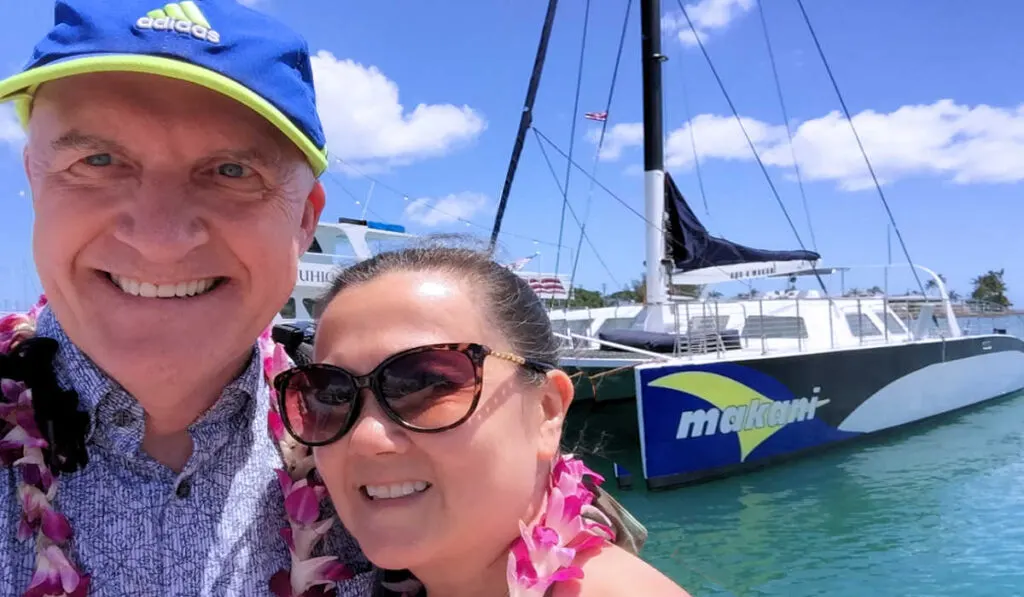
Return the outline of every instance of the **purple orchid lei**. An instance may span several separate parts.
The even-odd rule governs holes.
[[[24,382],[0,378],[0,463],[17,468],[18,478],[17,491],[22,510],[16,537],[23,541],[35,537],[36,562],[34,573],[23,597],[83,597],[87,596],[90,579],[69,558],[67,550],[72,531],[69,522],[54,506],[59,475],[48,463],[52,457],[50,444],[36,422],[32,391]],[[334,523],[335,516],[321,518],[320,504],[327,491],[315,472],[312,451],[293,440],[285,433],[271,386],[271,406],[267,429],[280,448],[284,467],[276,470],[284,496],[286,525],[280,532],[291,554],[291,569],[282,569],[269,580],[270,590],[278,597],[328,597],[336,594],[337,583],[352,577],[352,572],[334,556],[312,557],[312,553]],[[47,302],[45,295],[28,313],[9,315],[0,320],[0,355],[9,355],[35,335],[37,317]],[[269,326],[259,338],[258,346],[268,384],[279,373],[293,364],[282,346],[272,341]]]
[[[594,479],[590,483],[596,486],[605,480],[570,454],[561,455],[554,463],[542,514],[531,525],[520,521],[520,536],[513,543],[508,556],[507,575],[510,597],[542,597],[553,583],[584,578],[582,569],[574,563],[579,554],[615,541],[616,535],[611,522],[593,503],[595,494],[586,480],[588,476]]]

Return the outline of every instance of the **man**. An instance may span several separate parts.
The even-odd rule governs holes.
[[[53,508],[68,519],[73,534],[64,553],[89,578],[89,595],[268,595],[271,575],[292,565],[281,531],[286,512],[275,472],[282,460],[267,432],[269,389],[255,344],[294,286],[298,258],[309,246],[326,198],[317,177],[328,167],[306,43],[281,23],[230,0],[196,0],[158,6],[147,0],[62,0],[55,3],[55,27],[38,45],[26,70],[0,83],[0,101],[12,101],[28,130],[24,161],[35,209],[34,256],[48,305],[39,316],[36,336],[57,340],[55,371],[58,385],[78,393],[79,408],[90,420],[85,438],[89,463],[82,470],[60,476]],[[73,592],[53,561],[36,558],[46,545],[40,538],[16,539],[23,505],[13,470],[0,473],[0,597],[20,596],[47,573]],[[347,534],[337,524],[327,539],[326,553],[338,556],[357,576],[338,585],[339,595],[367,595],[373,573]]]

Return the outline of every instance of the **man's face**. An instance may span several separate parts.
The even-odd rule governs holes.
[[[234,367],[285,302],[294,286],[298,256],[307,249],[323,206],[323,191],[299,150],[260,116],[225,96],[190,83],[143,74],[103,73],[77,76],[49,83],[39,90],[33,107],[25,158],[35,208],[34,252],[38,273],[53,310],[73,341],[119,381],[137,384],[149,376],[215,374],[215,370]]]

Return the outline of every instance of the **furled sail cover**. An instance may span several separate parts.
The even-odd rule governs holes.
[[[821,258],[818,253],[803,250],[779,251],[750,248],[724,239],[711,236],[693,212],[676,186],[670,175],[666,171],[665,178],[665,208],[668,216],[666,233],[667,253],[671,258],[677,271],[686,272],[711,267],[749,263],[800,261],[815,261]]]

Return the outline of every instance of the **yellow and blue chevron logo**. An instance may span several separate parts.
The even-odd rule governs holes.
[[[817,409],[831,402],[819,396],[820,388],[815,387],[812,396],[803,398],[776,399],[767,396],[739,380],[719,373],[697,370],[687,370],[662,376],[650,382],[648,386],[668,389],[692,395],[713,408],[688,410],[681,413],[676,434],[677,440],[720,434],[734,434],[739,444],[740,462],[744,462],[755,449],[783,428],[791,424],[814,420]]]
[[[197,5],[192,0],[187,0],[179,3],[168,3],[161,9],[156,9],[151,11],[146,15],[153,19],[164,18],[171,18],[183,21],[189,21],[197,25],[200,25],[209,29],[211,26]]]
[[[185,0],[180,2],[169,3],[160,8],[149,11],[145,16],[139,18],[135,26],[142,30],[171,31],[190,34],[194,38],[212,43],[220,43],[220,34],[214,30],[197,4],[191,0]]]

